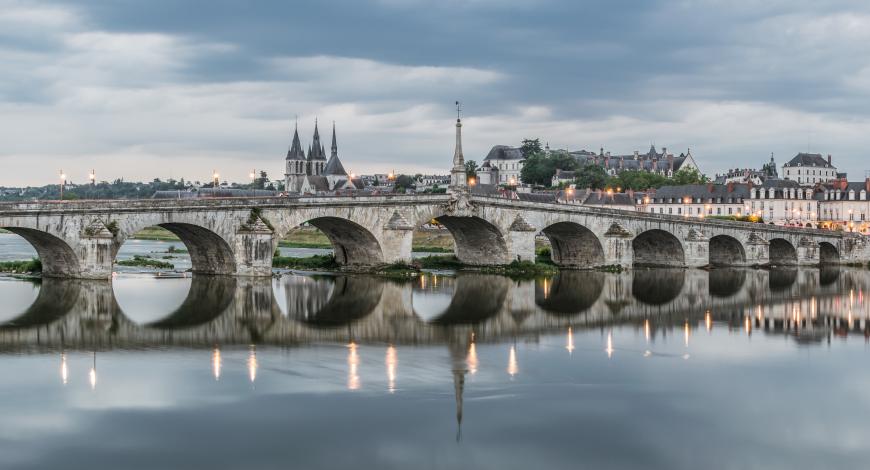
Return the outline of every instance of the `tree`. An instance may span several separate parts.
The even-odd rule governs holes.
[[[674,174],[671,180],[671,184],[677,185],[696,184],[701,184],[706,183],[710,180],[706,176],[701,174],[696,168],[682,168]]]
[[[569,171],[575,170],[578,166],[577,160],[565,151],[561,152],[555,152],[548,155],[541,153],[535,153],[527,156],[520,174],[521,181],[526,184],[550,186],[554,175],[557,169]]]
[[[465,166],[466,176],[468,178],[476,178],[479,167],[475,160],[469,160],[465,162]]]
[[[520,148],[524,157],[527,158],[533,155],[539,154],[543,152],[543,149],[541,145],[540,139],[523,139]]]
[[[598,189],[604,189],[607,183],[608,178],[605,170],[601,166],[590,164],[582,167],[578,172],[575,179],[576,185],[581,188]]]

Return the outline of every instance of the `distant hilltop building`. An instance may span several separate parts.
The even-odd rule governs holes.
[[[613,155],[601,148],[599,153],[583,150],[566,152],[576,159],[581,166],[590,165],[596,165],[602,167],[609,175],[614,176],[624,171],[641,171],[658,174],[668,177],[683,169],[692,169],[701,172],[690,150],[675,157],[664,146],[659,153],[653,144],[647,152],[642,154],[638,151],[628,155]],[[481,177],[481,182],[488,181],[492,184],[512,185],[520,182],[520,175],[526,158],[521,149],[504,145],[496,145],[490,151],[485,158],[478,173]],[[566,173],[556,178],[560,180],[573,175]],[[551,152],[548,145],[545,152]]]
[[[338,156],[338,152],[335,125],[333,125],[331,153],[328,159],[320,139],[317,122],[316,121],[312,143],[309,147],[307,155],[303,150],[298,133],[298,127],[295,128],[291,145],[286,157],[285,188],[288,193],[307,194],[315,194],[347,189],[362,189],[362,182],[351,178],[344,168]]]
[[[805,186],[813,186],[818,183],[824,183],[835,180],[839,177],[845,178],[845,175],[838,175],[837,169],[832,163],[831,155],[827,155],[827,159],[823,158],[821,154],[803,153],[798,153],[795,157],[783,165],[783,179],[795,181],[800,185]]]
[[[741,169],[737,168],[729,170],[723,174],[716,174],[714,180],[715,184],[739,183],[744,184],[750,182],[755,185],[760,185],[770,179],[778,179],[779,177],[773,154],[771,154],[770,161],[762,166],[761,170],[746,168]]]
[[[641,171],[659,174],[670,178],[677,172],[684,169],[693,169],[700,173],[700,169],[693,157],[690,150],[677,156],[667,152],[667,148],[663,146],[660,154],[652,144],[650,148],[644,155],[637,151],[630,155],[613,155],[602,148],[598,154],[584,150],[568,153],[578,159],[581,165],[596,165],[604,168],[607,173],[614,176],[624,171]]]

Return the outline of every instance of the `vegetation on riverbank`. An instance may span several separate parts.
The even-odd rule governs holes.
[[[116,264],[120,266],[135,267],[145,267],[159,269],[174,269],[175,267],[173,264],[168,262],[151,258],[147,256],[139,255],[135,255],[132,259],[116,261]]]
[[[333,255],[316,255],[308,257],[289,257],[277,256],[273,257],[273,268],[295,269],[318,270],[336,269],[340,267]]]
[[[37,258],[23,261],[12,261],[0,262],[0,272],[18,274],[34,274],[42,272],[42,262]]]

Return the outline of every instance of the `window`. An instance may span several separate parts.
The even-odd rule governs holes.
[[[732,208],[729,207],[728,210],[728,214],[731,215],[732,215]]]
[[[682,214],[681,207],[678,207],[677,210],[677,214]]]
[[[668,210],[668,214],[672,214],[673,208],[669,207]]]
[[[721,208],[717,208],[717,215],[721,215],[722,211],[721,213]]]

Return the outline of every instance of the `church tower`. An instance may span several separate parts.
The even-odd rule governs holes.
[[[290,149],[288,151],[286,158],[285,183],[285,189],[292,192],[295,181],[297,177],[306,175],[306,158],[302,148],[298,133],[298,124],[294,129],[294,133]]]
[[[460,191],[465,189],[467,186],[467,179],[463,151],[462,153],[461,130],[462,125],[461,120],[461,105],[457,100],[456,104],[457,108],[456,133],[456,137],[455,150],[453,160],[453,166],[451,172],[451,189]]]
[[[316,120],[315,125],[314,134],[312,144],[309,149],[307,160],[308,160],[308,175],[321,175],[323,172],[327,161],[324,148],[320,140],[318,124]]]

